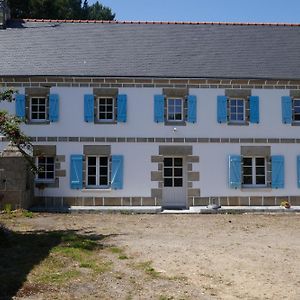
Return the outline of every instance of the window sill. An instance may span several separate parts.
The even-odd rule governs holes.
[[[272,188],[270,187],[257,187],[253,186],[255,187],[242,187],[241,190],[243,192],[258,192],[256,191],[263,192],[271,192],[272,190]]]
[[[49,120],[43,121],[33,121],[29,120],[25,122],[25,124],[30,125],[46,125],[50,124],[50,121]]]
[[[247,122],[235,122],[229,121],[228,120],[227,125],[234,126],[249,126],[249,123]]]
[[[110,121],[104,121],[96,120],[95,119],[94,124],[97,124],[102,125],[100,124],[105,125],[111,124],[109,125],[115,124],[119,123],[118,122],[114,120]]]
[[[85,188],[80,191],[82,192],[109,192],[113,190],[110,188],[102,188],[104,189],[96,188]]]
[[[186,122],[184,121],[165,121],[164,124],[166,126],[186,126]]]

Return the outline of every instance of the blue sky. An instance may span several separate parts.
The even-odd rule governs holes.
[[[101,0],[100,3],[111,8],[116,14],[116,19],[119,20],[175,21],[210,21],[243,22],[273,22],[300,23],[300,0],[184,0],[105,0]],[[97,0],[89,0],[90,5]]]

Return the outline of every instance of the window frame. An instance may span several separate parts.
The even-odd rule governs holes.
[[[185,121],[184,107],[185,103],[185,98],[181,97],[166,97],[166,109],[167,107],[166,116],[166,122],[173,123],[184,123]],[[169,119],[169,100],[180,100],[181,102],[181,119],[179,120],[173,119],[175,120]],[[173,114],[173,115],[175,119],[176,114],[175,111]],[[176,105],[173,106],[176,107]]]
[[[116,97],[112,96],[106,96],[102,95],[100,96],[96,96],[96,122],[101,123],[112,123],[116,122]],[[100,112],[100,100],[103,99],[112,99],[112,119],[101,119],[99,118]],[[105,111],[105,115],[106,114],[109,112]],[[106,106],[107,108],[107,103]]]
[[[299,113],[295,113],[295,102],[298,101],[299,103],[299,105],[296,106],[299,108],[299,111],[300,109],[300,97],[295,97],[293,98],[292,99],[292,122],[295,124],[300,124],[300,111],[298,112]],[[296,120],[295,117],[296,114],[299,116],[299,120]]]
[[[40,158],[44,158],[47,160],[48,158],[52,158],[53,160],[53,171],[50,171],[46,169],[42,170],[36,174],[35,181],[41,183],[51,183],[55,182],[55,175],[56,171],[55,164],[55,156],[51,155],[44,155],[40,156],[36,156],[35,161],[35,163],[38,169],[40,169],[40,165],[39,160]],[[42,173],[48,174],[46,173],[49,172],[53,173],[53,178],[39,178],[39,174]],[[46,167],[47,166],[51,164],[45,163]],[[43,166],[42,168],[44,168]]]
[[[242,156],[242,188],[263,188],[268,187],[268,180],[267,176],[268,172],[267,167],[267,157],[263,156]],[[257,158],[263,158],[264,160],[264,166],[263,164],[264,170],[264,175],[265,183],[263,184],[257,184],[257,176],[259,176],[257,173],[257,166],[258,168],[256,161]],[[251,159],[251,165],[252,173],[251,171],[252,184],[245,184],[244,181],[244,167],[245,169],[244,159]],[[247,175],[245,176],[249,176],[251,175]]]
[[[31,123],[45,123],[49,121],[49,97],[45,96],[30,96],[29,99],[29,119]],[[35,99],[45,99],[45,119],[33,119],[32,117],[32,113],[42,113],[38,111],[37,112],[33,112],[32,109],[32,105],[33,107],[32,100]]]
[[[227,101],[228,103],[228,123],[231,124],[235,124],[239,125],[242,124],[246,124],[247,120],[246,111],[247,99],[243,97],[228,97]],[[243,120],[235,120],[231,119],[231,115],[233,114],[231,111],[231,102],[234,101],[239,101],[237,100],[242,100],[243,102]],[[236,104],[234,114],[236,115],[241,114],[237,112],[237,108],[238,106]]]
[[[105,155],[86,155],[85,158],[86,162],[85,173],[85,187],[88,189],[109,189],[111,186],[111,156]],[[88,159],[93,157],[96,158],[96,173],[95,175],[96,179],[96,183],[97,184],[93,185],[88,184],[88,176],[89,178],[88,167],[89,169]],[[107,175],[106,173],[107,179],[107,185],[100,185],[100,176],[101,178],[100,169],[100,158],[101,158],[103,157],[107,158]]]

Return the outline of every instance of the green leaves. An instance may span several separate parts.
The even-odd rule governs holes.
[[[114,20],[115,16],[109,7],[104,6],[97,1],[96,3],[90,6],[87,1],[82,2],[82,0],[8,0],[11,11],[12,18],[23,18],[46,19],[84,19],[93,20],[91,19],[100,20]]]

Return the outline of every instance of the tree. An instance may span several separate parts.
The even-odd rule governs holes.
[[[88,1],[84,0],[83,5],[82,4],[82,0],[8,0],[9,8],[10,6],[12,18],[24,18],[47,19],[84,19],[107,20],[114,20],[115,16],[112,12],[110,8],[104,6],[97,1],[96,3],[90,6],[88,5]]]
[[[107,7],[104,6],[97,1],[97,2],[88,8],[88,19],[95,20],[114,20],[115,16],[115,14],[112,14],[111,9]]]
[[[21,119],[15,116],[10,114],[4,110],[0,110],[0,133],[6,137],[13,145],[17,147],[29,164],[33,172],[37,172],[38,171],[31,156],[26,152],[32,150],[32,145],[30,141],[30,138],[23,133],[20,128],[20,124],[23,123]],[[15,99],[13,97],[15,90],[9,89],[3,92],[0,92],[0,102],[5,101],[11,102]]]

